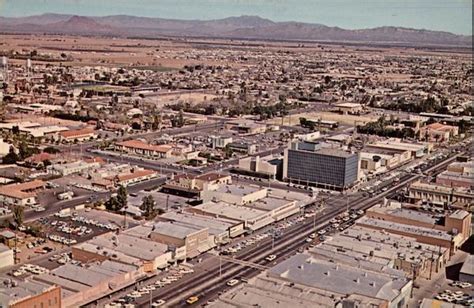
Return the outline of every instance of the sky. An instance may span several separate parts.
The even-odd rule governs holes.
[[[205,20],[244,15],[255,15],[275,21],[293,21],[317,23],[349,29],[361,29],[382,26],[400,26],[412,28],[446,31],[458,34],[472,35],[472,0],[0,0],[0,16],[12,17],[34,15],[46,13],[60,13],[91,16],[99,16],[123,14],[139,16],[168,18],[173,19],[198,19]]]

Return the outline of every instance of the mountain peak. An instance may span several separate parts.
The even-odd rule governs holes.
[[[56,31],[62,32],[85,33],[101,33],[109,31],[113,28],[109,26],[101,24],[94,20],[93,18],[84,16],[73,15],[67,20],[54,23],[51,23],[45,26],[51,29],[56,29]]]

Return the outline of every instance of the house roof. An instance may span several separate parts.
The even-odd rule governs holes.
[[[94,129],[90,128],[84,128],[82,129],[72,130],[61,132],[60,133],[61,136],[65,138],[72,138],[84,136],[89,135],[94,133]]]
[[[17,183],[1,186],[0,187],[0,194],[5,196],[17,199],[24,199],[34,197],[37,195],[33,192],[28,192],[29,190],[33,190],[44,187],[44,182],[40,180],[34,180],[34,181],[22,183]]]
[[[151,145],[138,140],[127,140],[129,141],[124,141],[117,143],[117,145],[129,148],[133,148],[138,149],[152,151],[163,153],[166,153],[172,150],[173,147],[170,145]]]

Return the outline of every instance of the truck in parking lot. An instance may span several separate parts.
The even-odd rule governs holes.
[[[64,192],[57,195],[58,200],[69,200],[73,198],[74,194],[74,192],[72,191],[66,191],[68,192]]]

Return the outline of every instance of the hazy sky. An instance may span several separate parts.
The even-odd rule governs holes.
[[[40,14],[49,12],[96,16],[121,14],[178,19],[214,19],[232,16],[249,15],[256,15],[276,21],[297,21],[317,23],[351,29],[366,28],[388,25],[447,31],[459,34],[472,34],[472,0],[0,0],[0,16],[23,16]]]

